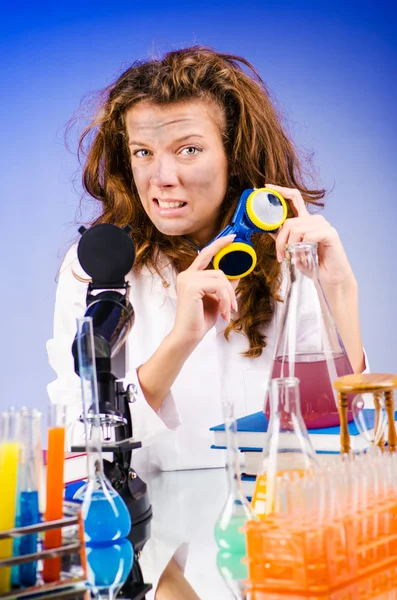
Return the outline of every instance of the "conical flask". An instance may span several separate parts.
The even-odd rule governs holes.
[[[332,384],[340,376],[353,373],[353,371],[320,283],[318,273],[317,244],[312,242],[301,242],[287,245],[285,256],[288,273],[288,280],[286,294],[276,344],[271,379],[282,377],[299,377],[302,416],[308,429],[339,425],[339,415],[337,405],[337,395]],[[348,420],[352,420],[351,404],[353,398],[349,398]],[[266,402],[266,414],[269,415],[269,402]]]
[[[275,504],[277,479],[282,476],[301,477],[307,473],[314,472],[318,467],[318,462],[303,419],[301,414],[299,392],[299,380],[295,378],[279,378],[271,380],[270,403],[270,419],[268,429],[266,434],[252,502],[252,510],[260,519],[278,510]]]
[[[109,543],[126,537],[130,531],[131,525],[131,519],[125,502],[114,488],[104,474],[102,456],[101,431],[99,412],[97,384],[95,363],[93,329],[91,316],[77,319],[78,343],[78,357],[82,391],[84,424],[85,428],[87,457],[88,479],[87,484],[78,490],[74,498],[83,501],[82,508],[86,544],[92,546],[98,544]],[[88,411],[90,411],[90,418],[88,421]]]
[[[238,450],[236,436],[236,424],[234,416],[234,407],[232,401],[224,399],[223,404],[226,438],[226,455],[227,483],[228,487],[226,502],[216,522],[214,536],[219,549],[217,556],[217,566],[227,586],[236,600],[244,598],[243,581],[247,579],[248,574],[246,564],[240,561],[246,556],[246,545],[245,534],[241,529],[248,520],[255,518],[247,499],[241,488],[241,483],[239,461],[240,454]]]

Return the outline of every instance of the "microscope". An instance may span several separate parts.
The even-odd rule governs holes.
[[[91,278],[87,291],[85,316],[92,318],[94,337],[95,360],[97,375],[100,421],[102,432],[102,452],[113,454],[113,461],[104,460],[104,471],[113,486],[123,498],[131,515],[132,526],[129,538],[134,547],[135,555],[132,570],[118,597],[136,600],[143,599],[151,586],[144,583],[138,560],[141,551],[150,534],[150,524],[152,512],[146,485],[130,466],[132,451],[142,446],[140,442],[133,439],[133,426],[129,405],[136,400],[136,387],[131,383],[124,389],[123,383],[117,379],[125,373],[125,352],[123,346],[127,336],[134,323],[134,310],[129,301],[129,283],[125,281],[125,277],[132,267],[135,259],[135,248],[130,235],[131,227],[121,228],[111,224],[97,224],[88,229],[82,227],[78,230],[81,235],[77,250],[79,262],[84,270]],[[75,372],[79,375],[79,371],[76,336],[72,346]],[[73,451],[86,451],[84,446],[72,446]],[[120,363],[118,377],[114,372],[116,362]]]

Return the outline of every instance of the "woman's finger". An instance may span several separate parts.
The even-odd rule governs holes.
[[[212,280],[217,280],[215,285],[219,286],[219,289],[224,289],[227,295],[228,299],[226,309],[226,313],[224,313],[228,315],[228,321],[230,321],[230,316],[231,310],[237,310],[238,308],[235,292],[235,290],[231,282],[228,280],[223,272],[219,270],[213,270],[209,271],[204,271],[202,274],[208,283]],[[223,315],[224,312],[223,307],[220,307],[220,311]]]
[[[230,322],[231,312],[233,305],[233,298],[231,294],[231,290],[227,280],[223,281],[216,277],[200,278],[201,293],[205,296],[209,295],[218,301],[218,312],[221,314],[225,321]]]
[[[266,182],[266,187],[273,189],[281,194],[283,198],[291,201],[291,205],[295,215],[299,217],[309,215],[305,202],[300,191],[296,189],[287,188],[269,183],[268,185]]]
[[[197,271],[204,270],[209,265],[216,253],[226,246],[233,242],[235,234],[230,235],[219,238],[201,250],[197,257],[190,266],[187,270],[190,271]]]
[[[237,311],[238,309],[238,305],[237,301],[236,292],[239,282],[240,284],[240,279],[235,279],[237,280],[227,280],[232,289],[233,304],[232,305],[233,310]]]
[[[179,277],[180,285],[178,288],[179,292],[178,296],[180,299],[186,298],[189,304],[194,297],[201,300],[205,303],[207,297],[218,304],[218,311],[227,322],[230,322],[231,309],[237,309],[237,304],[234,291],[223,272],[217,270],[189,272],[186,270]]]
[[[275,236],[277,257],[280,263],[284,256],[285,246],[289,243],[294,243],[302,240],[305,233],[321,229],[325,226],[329,226],[323,217],[319,215],[305,215],[307,216],[287,219],[279,231]]]
[[[236,296],[235,291],[240,280],[228,280],[226,276],[222,270],[218,270],[204,271],[203,274],[208,277],[215,277],[224,283],[229,293],[230,297],[231,306],[233,310],[237,310],[238,308]]]
[[[294,223],[295,219],[291,219],[291,221],[276,241],[276,245],[277,255],[283,257],[284,255],[286,245],[299,242],[314,242],[324,244],[333,244],[338,237],[337,231],[324,220],[320,221],[311,220],[311,217],[309,222],[299,223]]]

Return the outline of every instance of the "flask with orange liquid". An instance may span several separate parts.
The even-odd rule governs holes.
[[[287,474],[301,476],[318,468],[318,462],[305,425],[300,409],[299,380],[293,377],[277,378],[271,381],[270,400],[270,419],[263,450],[252,501],[253,512],[260,518],[264,518],[271,513],[277,511],[275,504],[277,482],[282,475]]]

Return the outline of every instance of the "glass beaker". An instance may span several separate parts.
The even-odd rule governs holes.
[[[320,283],[318,273],[317,243],[311,242],[301,242],[287,245],[285,254],[288,271],[288,284],[276,344],[271,379],[283,377],[298,377],[300,382],[301,413],[308,429],[336,426],[340,423],[336,393],[332,383],[340,376],[354,373]],[[348,399],[348,421],[353,419],[351,407],[353,396]],[[269,404],[267,400],[265,411],[269,416]]]
[[[267,515],[278,510],[275,504],[277,478],[286,475],[292,477],[301,477],[307,473],[314,472],[318,467],[318,461],[301,414],[299,392],[299,379],[290,377],[271,380],[270,403],[270,419],[267,433],[265,435],[265,440],[252,501],[252,509],[259,518],[263,518]]]

